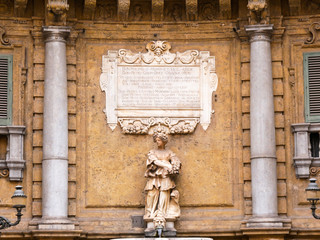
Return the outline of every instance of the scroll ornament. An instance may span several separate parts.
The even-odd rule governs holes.
[[[6,36],[6,30],[2,27],[0,25],[0,40],[2,45],[11,45],[10,41]]]
[[[305,44],[313,44],[315,42],[316,38],[316,31],[320,30],[320,22],[315,22],[311,24],[309,28],[309,30],[310,34],[312,35],[305,40]]]

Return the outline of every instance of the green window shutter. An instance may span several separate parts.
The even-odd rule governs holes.
[[[0,55],[0,125],[11,125],[12,113],[12,55]]]
[[[320,122],[320,51],[315,53],[304,53],[304,83],[305,89],[304,87],[305,93],[305,116],[306,122]]]

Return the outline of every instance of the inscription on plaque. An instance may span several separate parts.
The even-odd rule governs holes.
[[[164,66],[140,66],[118,66],[118,91],[117,95],[118,101],[118,108],[132,107],[151,108],[168,108],[172,109],[177,108],[181,109],[196,108],[200,108],[200,70],[199,66],[188,66],[184,67],[174,66],[170,67]]]
[[[162,128],[169,134],[188,134],[193,132],[199,122],[205,131],[211,122],[211,116],[213,112],[212,105],[212,94],[217,88],[218,80],[215,70],[215,58],[207,51],[188,50],[184,52],[170,53],[171,45],[165,41],[154,41],[148,43],[146,47],[147,53],[134,53],[129,50],[123,49],[116,51],[108,51],[108,54],[102,56],[102,72],[100,78],[100,85],[102,90],[106,92],[106,108],[104,109],[109,127],[114,130],[119,123],[124,134],[151,134],[156,129]]]

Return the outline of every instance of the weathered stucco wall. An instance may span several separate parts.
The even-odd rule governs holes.
[[[69,134],[69,216],[77,220],[83,237],[109,237],[142,234],[144,228],[133,228],[131,216],[142,216],[144,211],[144,176],[146,156],[149,150],[155,147],[151,136],[140,136],[124,135],[118,126],[113,132],[107,125],[104,112],[105,104],[105,92],[101,92],[99,80],[103,55],[109,50],[128,49],[134,52],[143,52],[147,43],[154,39],[170,41],[172,47],[171,52],[191,50],[208,51],[215,57],[217,74],[219,79],[218,89],[213,96],[213,114],[209,128],[205,132],[199,125],[193,134],[170,136],[168,146],[182,160],[182,170],[177,179],[177,187],[181,194],[182,215],[176,226],[179,235],[192,236],[197,235],[234,238],[243,237],[242,222],[251,216],[250,129],[250,46],[242,25],[247,23],[245,18],[238,20],[218,20],[198,22],[167,23],[153,26],[150,22],[107,23],[103,20],[95,21],[80,21],[73,19],[68,23],[73,27],[67,45]],[[290,124],[304,122],[304,98],[302,53],[320,51],[319,40],[310,45],[305,44],[310,24],[319,20],[319,16],[307,17],[273,17],[270,22],[276,25],[271,45],[272,52],[277,158],[278,190],[278,210],[280,217],[287,218],[289,223],[285,234],[297,239],[310,239],[312,234],[319,236],[318,223],[310,214],[305,192],[307,180],[296,178],[293,165],[293,137]],[[41,27],[44,23],[41,7],[35,5],[33,18],[13,19],[10,14],[0,16],[0,26],[5,26],[7,35],[13,44],[9,46],[0,45],[0,54],[12,54],[14,59],[13,70],[13,125],[26,125],[25,150],[26,168],[22,184],[28,197],[28,204],[21,224],[14,229],[17,238],[30,237],[41,215],[41,179],[44,77],[44,46]],[[10,198],[16,183],[0,177],[1,214],[14,219]],[[7,142],[0,138],[0,157],[5,156]],[[70,14],[75,18],[80,10],[73,8]],[[278,4],[272,11],[279,14]],[[12,236],[9,230],[4,236]],[[240,27],[237,33],[232,28]]]

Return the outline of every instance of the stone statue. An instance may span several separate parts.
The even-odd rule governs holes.
[[[267,9],[267,4],[266,0],[249,0],[247,6],[250,11],[249,16],[249,24],[253,24],[251,25],[258,24],[268,24],[269,20],[267,14],[268,16]]]
[[[167,219],[174,220],[180,216],[180,209],[178,201],[179,199],[179,192],[175,189],[176,187],[173,177],[178,174],[181,166],[181,162],[171,150],[165,149],[165,146],[168,141],[168,138],[166,134],[162,132],[155,132],[152,139],[157,143],[158,148],[150,151],[148,154],[147,163],[147,169],[145,173],[147,180],[145,190],[147,193],[144,219],[148,222],[153,221],[156,228],[164,228]]]

